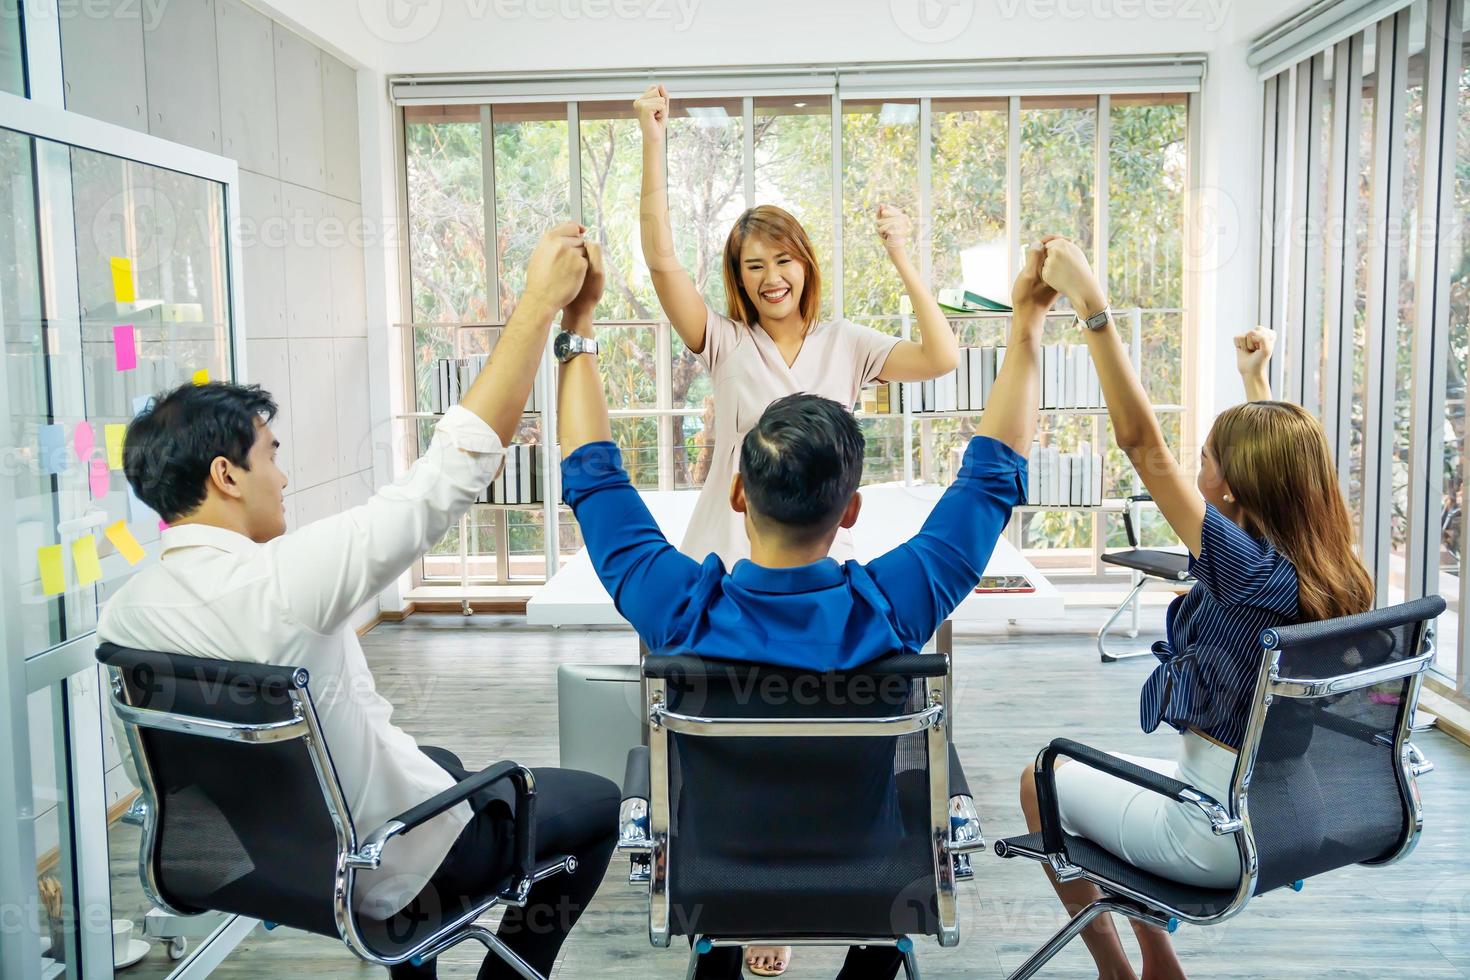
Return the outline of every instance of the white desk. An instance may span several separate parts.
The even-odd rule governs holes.
[[[857,560],[869,561],[915,535],[942,492],[942,487],[885,484],[862,488],[863,505],[858,522],[852,529]],[[593,569],[585,547],[527,603],[527,620],[529,624],[558,626],[626,624]],[[955,622],[1024,619],[1059,619],[1066,610],[1061,593],[1002,536],[985,571],[985,575],[1023,575],[1037,587],[1035,593],[989,593],[969,595],[950,617]],[[682,540],[699,491],[647,491],[642,494],[660,529],[675,546]]]

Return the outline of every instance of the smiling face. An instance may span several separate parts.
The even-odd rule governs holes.
[[[743,213],[734,223],[726,240],[721,265],[729,318],[739,323],[771,327],[775,322],[807,329],[816,322],[822,289],[821,273],[808,236],[798,221],[787,212],[773,205],[760,205]]]
[[[800,315],[800,302],[805,284],[806,274],[802,263],[782,244],[760,235],[750,235],[742,245],[740,257],[741,285],[758,312],[760,320],[766,323],[782,321],[789,317]]]

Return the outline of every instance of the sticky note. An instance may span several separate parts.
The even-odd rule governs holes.
[[[125,257],[110,257],[110,264],[115,300],[120,303],[126,302],[130,303],[135,301],[135,295],[131,260]]]
[[[134,370],[137,366],[137,351],[134,325],[129,324],[113,326],[113,336],[115,363],[116,371],[121,372]]]
[[[78,423],[73,435],[74,448],[78,459],[85,462],[90,456],[95,444],[93,429],[90,424],[85,420]]]
[[[132,406],[134,417],[151,408],[154,400],[154,396],[149,394],[136,396],[132,401]]]
[[[104,431],[107,457],[107,464],[110,469],[119,470],[123,468],[124,458],[123,452],[127,425],[120,423],[110,423],[105,425]]]
[[[164,520],[160,518],[157,526],[159,531],[161,532],[169,528],[170,525]]]
[[[102,573],[96,547],[96,541],[92,534],[88,533],[72,542],[72,557],[79,585],[84,586],[90,585],[101,579]]]
[[[60,594],[65,591],[64,559],[61,544],[40,547],[37,555],[42,591],[47,596]]]
[[[61,424],[49,424],[40,427],[38,431],[39,461],[43,473],[58,474],[67,469],[65,427]]]
[[[126,523],[120,520],[104,528],[105,535],[129,565],[135,565],[146,556],[143,548],[131,533]]]
[[[158,515],[138,498],[131,484],[124,481],[128,499],[128,506],[129,520],[137,523],[146,524],[159,520]]]
[[[210,376],[207,369],[199,369],[192,374],[192,383],[197,386],[208,384],[210,380]]]
[[[106,460],[99,457],[88,461],[89,483],[93,498],[99,500],[106,496],[110,489],[110,472]]]

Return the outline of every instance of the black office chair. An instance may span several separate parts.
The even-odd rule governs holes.
[[[576,871],[572,856],[535,864],[534,818],[535,788],[531,772],[511,762],[499,762],[413,807],[359,839],[319,725],[306,669],[198,658],[100,644],[96,657],[110,671],[113,706],[125,729],[140,776],[145,809],[139,873],[149,899],[160,908],[182,916],[217,910],[341,939],[360,959],[382,966],[427,960],[470,938],[493,950],[527,980],[545,980],[476,920],[497,903],[523,906],[532,883],[555,873]],[[405,909],[386,921],[359,915],[354,908],[358,871],[378,868],[384,846],[503,778],[514,783],[517,804],[512,870],[494,892],[481,896],[438,895],[428,887]]]
[[[1111,911],[1173,931],[1181,921],[1213,925],[1239,913],[1254,896],[1288,885],[1299,891],[1305,879],[1352,864],[1385,865],[1405,858],[1415,847],[1424,823],[1415,778],[1433,768],[1408,740],[1422,677],[1434,658],[1430,622],[1446,608],[1440,596],[1337,619],[1265,630],[1251,714],[1227,801],[1215,801],[1194,787],[1069,740],[1057,739],[1038,755],[1035,770],[1043,832],[996,842],[997,854],[1046,862],[1061,881],[1084,878],[1097,884],[1104,895],[1080,911],[1011,976],[1011,980],[1031,977],[1099,914]],[[1052,764],[1061,755],[1203,811],[1217,835],[1234,835],[1243,871],[1237,888],[1201,889],[1156,876],[1061,828]]]
[[[648,880],[650,942],[664,948],[676,934],[693,941],[689,970],[715,945],[882,945],[898,947],[910,978],[919,976],[911,935],[934,935],[943,947],[959,943],[955,881],[971,875],[968,855],[985,847],[969,790],[946,731],[948,656],[895,655],[846,672],[821,674],[683,655],[649,657],[645,662],[650,742],[629,752],[618,848],[648,860],[633,880]]]
[[[1100,559],[1105,563],[1129,569],[1133,587],[1098,632],[1097,647],[1102,662],[1108,663],[1147,655],[1151,652],[1148,648],[1121,653],[1109,651],[1106,644],[1107,634],[1125,611],[1131,610],[1134,618],[1128,636],[1135,639],[1138,633],[1137,615],[1138,611],[1137,600],[1140,593],[1151,580],[1160,580],[1177,586],[1193,584],[1194,580],[1189,571],[1189,556],[1185,553],[1139,547],[1135,523],[1139,505],[1153,500],[1148,493],[1129,496],[1122,515],[1130,548],[1123,551],[1104,553]]]

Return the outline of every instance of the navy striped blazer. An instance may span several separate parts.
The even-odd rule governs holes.
[[[1140,723],[1145,732],[1153,732],[1162,721],[1181,731],[1191,728],[1237,750],[1242,743],[1262,654],[1259,638],[1263,629],[1295,622],[1300,618],[1297,572],[1289,560],[1264,540],[1255,538],[1207,503],[1202,530],[1200,555],[1190,559],[1189,568],[1197,583],[1190,592],[1173,600],[1166,615],[1167,640],[1157,642],[1152,650],[1160,662],[1143,686],[1140,702]]]

